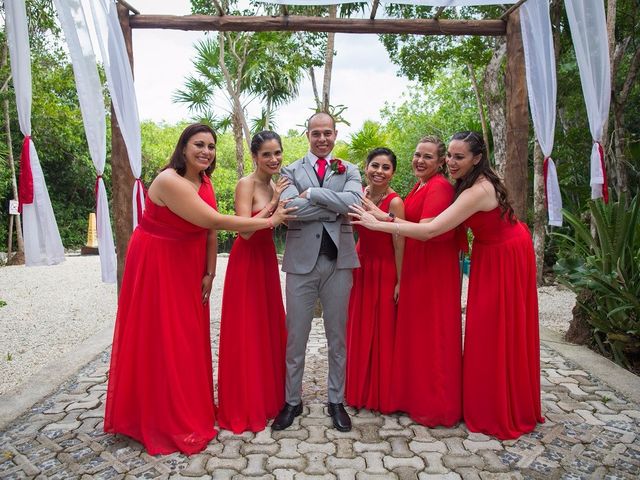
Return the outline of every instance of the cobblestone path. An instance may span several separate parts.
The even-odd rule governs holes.
[[[353,411],[353,430],[345,434],[334,430],[326,413],[326,348],[321,321],[314,321],[307,357],[304,387],[304,411],[291,428],[280,432],[265,431],[238,435],[223,430],[204,452],[190,457],[179,454],[153,457],[146,454],[140,444],[125,437],[104,434],[102,430],[109,354],[105,352],[85,367],[76,377],[0,433],[0,479],[41,478],[59,479],[182,478],[357,479],[479,479],[522,478],[539,479],[640,478],[640,409],[588,373],[577,368],[546,344],[541,347],[543,413],[548,420],[532,433],[513,441],[502,442],[481,434],[469,433],[463,424],[453,428],[425,428],[403,415],[384,416],[364,410]]]

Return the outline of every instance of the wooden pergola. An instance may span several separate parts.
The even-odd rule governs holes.
[[[526,216],[529,117],[524,57],[519,15],[511,15],[525,0],[521,0],[508,9],[499,19],[468,20],[439,19],[444,7],[440,7],[431,19],[379,19],[375,17],[380,0],[373,0],[370,18],[366,19],[336,18],[289,15],[286,5],[281,7],[279,15],[261,16],[240,16],[226,15],[220,10],[218,15],[143,15],[125,0],[117,0],[117,10],[130,62],[133,70],[132,29],[168,29],[190,31],[293,31],[383,34],[506,36],[507,58],[505,85],[506,89],[506,150],[505,181],[515,212],[520,219]],[[113,188],[112,199],[118,262],[118,286],[121,282],[127,245],[132,232],[132,212],[131,195],[134,179],[130,168],[125,144],[112,108],[112,178]]]

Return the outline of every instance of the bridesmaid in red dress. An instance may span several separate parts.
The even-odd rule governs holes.
[[[286,330],[279,271],[273,238],[271,230],[240,233],[232,247],[226,273],[222,305],[218,371],[218,426],[236,433],[247,431],[258,432],[264,429],[269,419],[277,415],[284,401]],[[263,131],[252,137],[251,151],[256,171],[238,181],[235,194],[235,214],[242,217],[268,218],[278,206],[281,192],[288,186],[288,179],[282,178],[275,183],[271,177],[280,171],[283,151],[280,137],[275,132]]]
[[[392,369],[391,409],[406,412],[415,421],[426,426],[453,426],[462,419],[462,356],[459,255],[459,249],[454,232],[447,232],[426,242],[410,238],[406,240],[400,285]],[[396,225],[413,224],[427,224],[450,205],[454,198],[454,189],[441,172],[445,159],[445,146],[437,136],[427,136],[418,141],[412,162],[413,171],[418,181],[405,199],[405,220],[392,218],[368,202],[363,202],[379,220],[395,220]]]
[[[386,412],[390,412],[391,370],[396,314],[396,306],[404,245],[404,238],[382,233],[374,232],[358,227],[358,242],[356,247],[361,267],[353,270],[353,285],[351,291],[347,329],[347,359],[345,397],[348,404],[358,408],[364,408]],[[395,153],[386,148],[376,148],[369,153],[366,162],[365,174],[368,184],[364,195],[383,212],[404,219],[403,201],[389,186],[397,165]]]
[[[216,135],[208,125],[192,124],[183,131],[169,163],[150,185],[144,214],[129,243],[124,274],[121,286],[113,343],[105,412],[104,428],[106,432],[124,434],[141,442],[149,454],[167,454],[178,451],[188,454],[199,452],[215,437],[212,368],[209,328],[209,297],[215,265],[215,229],[250,231],[271,228],[287,219],[290,210],[280,206],[271,218],[250,219],[219,214],[215,209],[215,197],[209,177],[215,166]]]
[[[473,230],[474,237],[467,309],[463,373],[463,411],[465,423],[470,431],[486,433],[501,439],[513,439],[532,430],[545,419],[541,416],[538,308],[536,282],[535,259],[531,238],[527,227],[516,219],[507,197],[506,188],[489,166],[486,148],[481,135],[474,132],[460,132],[453,136],[448,149],[447,162],[451,176],[456,180],[456,201],[432,222],[422,225],[388,224],[377,221],[373,216],[356,207],[355,222],[376,230],[392,232],[426,241],[463,223]]]

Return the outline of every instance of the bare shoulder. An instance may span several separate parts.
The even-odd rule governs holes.
[[[168,168],[168,169],[161,171],[152,182],[148,190],[148,194],[151,200],[158,205],[162,206],[166,205],[162,198],[166,193],[172,191],[181,186],[184,180],[175,170]]]
[[[254,190],[255,182],[251,174],[247,176],[243,177],[237,182],[236,187],[236,192],[244,192],[242,193],[251,192]]]
[[[473,185],[461,193],[459,197],[462,197],[468,200],[476,203],[478,207],[477,210],[481,210],[483,211],[490,210],[496,207],[497,205],[496,191],[492,183],[484,177],[479,177]]]

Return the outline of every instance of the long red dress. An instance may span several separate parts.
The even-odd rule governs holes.
[[[499,207],[488,212],[476,212],[464,224],[472,229],[474,236],[466,318],[463,381],[464,420],[470,431],[486,433],[501,439],[512,439],[532,430],[544,419],[541,414],[538,310],[535,257],[531,238],[526,226],[519,222],[512,224],[501,218]]]
[[[141,442],[149,454],[168,454],[176,451],[191,454],[201,451],[216,434],[215,425],[210,337],[209,304],[202,304],[201,282],[206,269],[206,254],[207,230],[183,220],[166,207],[157,206],[147,198],[145,212],[129,243],[116,320],[109,375],[104,427],[106,432],[125,434]],[[209,178],[203,175],[199,194],[211,207],[217,207]]]
[[[219,427],[238,433],[245,431],[257,432],[264,429],[269,419],[275,417],[284,404],[286,333],[285,318],[276,253],[271,229],[256,231],[248,240],[238,236],[231,250],[226,273],[222,305],[218,364],[218,406],[217,415]]]
[[[461,285],[458,244],[454,230],[424,242],[410,238],[406,238],[400,288],[393,360],[391,401],[393,409],[406,412],[418,423],[428,426],[452,426],[459,422],[462,416],[461,370],[462,362],[461,309],[460,303]],[[450,183],[440,174],[435,174],[421,189],[417,183],[405,200],[405,219],[418,223],[421,219],[435,217],[453,202],[454,190]]]
[[[393,297],[397,278],[394,249],[392,235],[356,226],[358,234],[358,242],[356,247],[361,267],[353,270],[353,285],[351,291],[347,329],[347,356],[345,398],[347,403],[358,408],[364,408],[386,412],[390,412],[390,385],[396,313],[396,304]],[[383,200],[379,207],[383,212],[389,212],[390,202],[399,195],[392,193]]]

